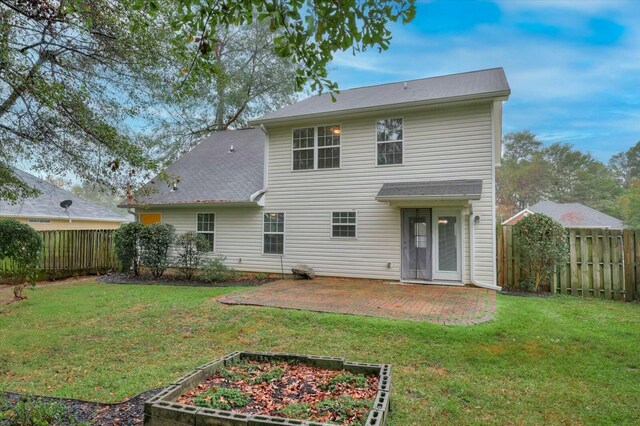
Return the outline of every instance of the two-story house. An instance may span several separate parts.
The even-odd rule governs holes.
[[[495,170],[501,158],[502,103],[511,93],[503,69],[499,68],[346,90],[336,95],[335,103],[328,94],[313,96],[252,121],[253,128],[213,133],[166,170],[179,179],[175,185],[155,182],[149,184],[156,192],[120,206],[133,207],[141,223],[161,221],[174,225],[178,232],[196,231],[208,236],[212,253],[225,255],[227,264],[239,270],[274,272],[286,271],[296,264],[308,264],[320,275],[373,278],[425,283],[458,284],[470,283],[495,289]]]

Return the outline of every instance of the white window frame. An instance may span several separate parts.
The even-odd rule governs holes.
[[[358,239],[358,212],[355,210],[335,210],[330,212],[330,237],[333,239],[341,239],[339,240],[348,239]],[[346,225],[348,226],[353,225],[355,229],[355,236],[335,236],[333,232],[333,227],[336,225]],[[334,213],[355,213],[355,223],[351,224],[334,223],[333,218]]]
[[[343,135],[341,123],[337,123],[333,124],[329,124],[312,126],[304,126],[293,128],[291,134],[291,172],[305,172],[323,170],[339,170],[342,166],[342,142],[343,144],[342,135]],[[318,129],[323,127],[338,127],[340,130],[340,144],[338,145],[319,147],[318,142]],[[319,158],[318,154],[320,149],[324,149],[337,148],[339,149],[339,163],[338,167],[324,168],[318,168],[318,162]],[[313,148],[293,148],[294,132],[300,129],[307,129],[310,128],[314,128]],[[308,169],[294,169],[294,151],[310,150],[313,149],[313,167]]]
[[[197,234],[213,234],[213,246],[211,250],[207,251],[207,253],[216,253],[217,243],[216,239],[217,235],[217,227],[216,220],[217,216],[215,212],[196,212],[196,223],[195,230]],[[198,231],[198,217],[202,214],[213,215],[213,221],[214,231]]]
[[[392,117],[376,118],[374,122],[374,140],[376,141],[374,153],[374,161],[376,167],[388,167],[399,166],[404,165],[405,161],[405,142],[406,140],[404,124],[405,124],[405,120],[404,116],[396,116]],[[403,136],[401,140],[393,141],[377,141],[377,122],[384,120],[390,120],[392,119],[402,119],[402,132]],[[379,164],[378,159],[378,145],[388,143],[393,143],[397,142],[402,142],[402,163],[386,164]]]
[[[261,228],[262,242],[261,241],[262,249],[262,254],[266,256],[284,256],[286,252],[286,212],[280,211],[270,211],[262,213],[262,224]],[[283,235],[283,242],[282,247],[283,245],[282,253],[266,253],[264,249],[265,248],[264,244],[265,240],[265,234],[272,234]],[[283,232],[265,232],[264,228],[265,222],[265,214],[283,214]]]

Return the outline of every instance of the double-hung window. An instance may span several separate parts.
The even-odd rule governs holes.
[[[197,213],[197,227],[196,232],[205,236],[209,243],[209,251],[214,251],[215,233],[215,213]]]
[[[355,238],[357,234],[356,233],[356,212],[353,211],[349,212],[332,212],[332,237],[338,237]]]
[[[308,170],[317,169],[340,168],[341,127],[337,125],[324,126],[293,129],[293,170]]]
[[[387,119],[377,120],[376,125],[377,149],[377,165],[390,165],[403,163],[403,118]]]
[[[265,213],[263,217],[263,254],[284,254],[284,231],[285,227],[284,220],[284,213]]]

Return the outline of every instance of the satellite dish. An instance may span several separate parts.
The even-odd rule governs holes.
[[[65,210],[69,208],[72,204],[72,200],[65,200],[60,203],[60,207],[65,209]]]

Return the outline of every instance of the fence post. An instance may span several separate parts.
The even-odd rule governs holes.
[[[635,246],[634,235],[634,231],[626,229],[623,233],[624,261],[624,281],[625,301],[632,301],[634,296],[635,280],[635,255],[634,250]]]

